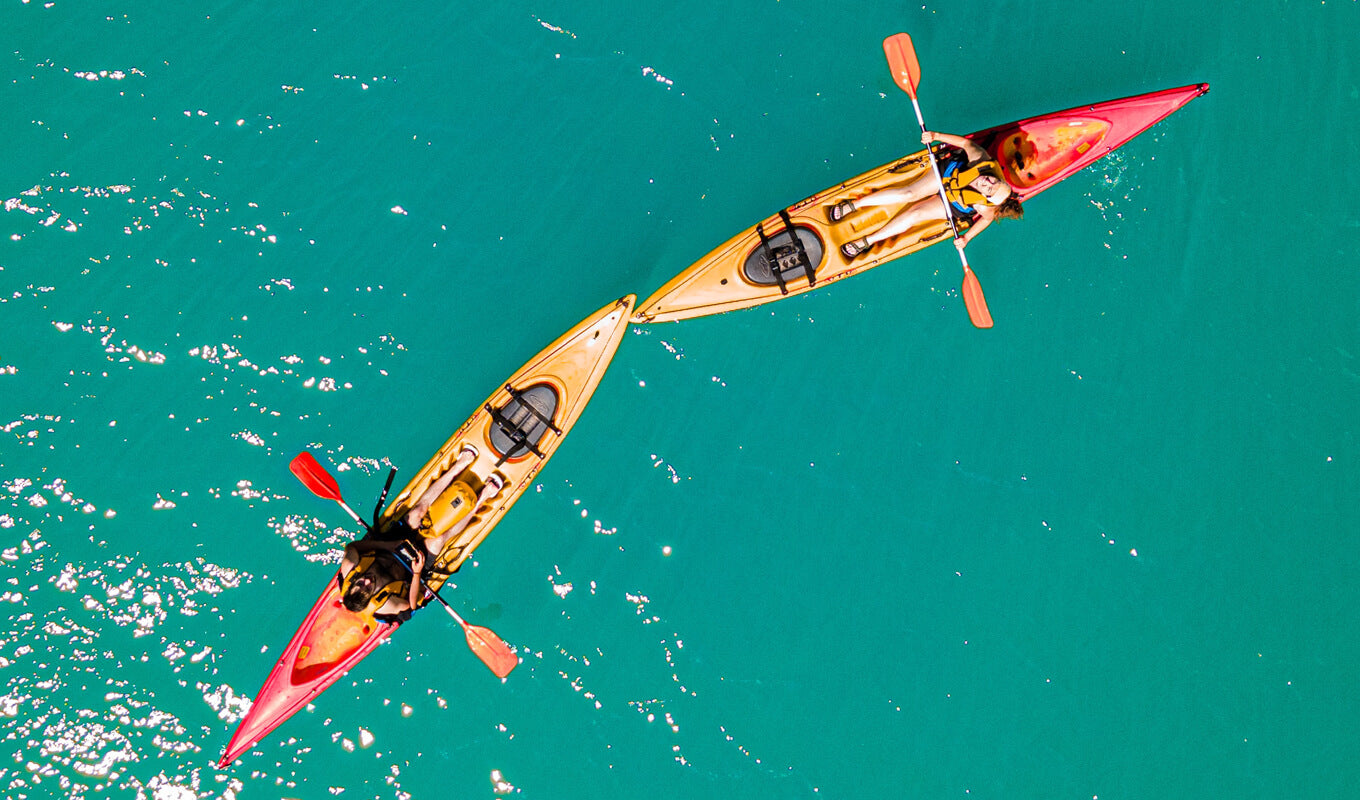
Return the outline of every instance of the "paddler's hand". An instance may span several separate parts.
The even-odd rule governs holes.
[[[936,138],[936,133],[931,131],[923,131],[921,139],[922,143],[928,146],[934,142]]]
[[[967,244],[967,240],[966,236],[959,236],[954,239],[954,245],[959,252],[962,254]]]
[[[411,566],[413,574],[418,575],[422,574],[426,559],[425,553],[417,551],[412,560]]]

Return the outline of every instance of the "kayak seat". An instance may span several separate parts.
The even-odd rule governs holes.
[[[492,425],[489,436],[491,445],[498,455],[498,466],[508,460],[531,453],[544,458],[537,446],[549,429],[561,436],[562,431],[553,423],[553,416],[559,404],[558,393],[550,384],[540,383],[521,390],[506,384],[506,389],[512,397],[502,405],[494,409],[489,403],[485,408],[492,418]]]

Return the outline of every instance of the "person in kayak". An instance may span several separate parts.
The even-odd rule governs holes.
[[[397,550],[407,545],[405,540],[388,542],[366,539],[347,544],[340,571],[340,584],[343,605],[352,612],[361,613],[372,604],[375,617],[398,617],[416,606],[421,594],[420,575],[424,568],[426,556],[423,548],[404,547],[404,553],[409,557],[410,571],[398,561]]]
[[[496,472],[487,477],[479,494],[462,475],[477,457],[477,451],[472,446],[465,446],[449,469],[427,488],[408,512],[360,540],[346,546],[340,570],[342,601],[349,610],[358,613],[378,601],[374,610],[375,615],[400,615],[417,606],[422,594],[421,577],[427,560],[440,554],[445,544],[467,528],[476,509],[497,495],[503,486],[503,480]]]
[[[957,149],[941,163],[945,192],[952,207],[947,211],[938,200],[941,185],[933,170],[905,185],[890,186],[857,199],[838,202],[827,209],[827,216],[834,224],[860,208],[880,206],[902,205],[901,209],[882,226],[866,236],[847,242],[840,247],[847,260],[857,257],[878,243],[906,232],[916,226],[931,220],[948,220],[948,214],[965,218],[975,212],[978,218],[954,243],[961,252],[968,242],[996,219],[1022,218],[1023,209],[1006,181],[1002,178],[999,164],[983,149],[965,137],[927,131],[922,133],[922,143],[930,146],[936,140]]]

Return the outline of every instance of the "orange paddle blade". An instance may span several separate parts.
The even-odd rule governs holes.
[[[920,79],[920,69],[911,38],[907,33],[899,33],[886,38],[883,43],[885,54],[894,79],[898,86],[914,99]]]
[[[972,324],[979,329],[987,329],[992,327],[993,323],[980,282],[973,271],[964,263],[964,277],[962,287],[962,295]]]
[[[518,655],[493,632],[486,628],[467,624],[465,628],[467,643],[471,651],[499,678],[505,678],[519,663]]]

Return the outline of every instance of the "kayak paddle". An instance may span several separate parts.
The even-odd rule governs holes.
[[[421,584],[427,596],[435,598],[464,631],[468,647],[497,677],[504,678],[518,665],[519,659],[515,652],[493,632],[487,628],[470,624],[455,611],[437,592],[427,585]],[[400,554],[396,554],[400,562],[414,575],[414,571]]]
[[[492,631],[484,627],[473,625],[467,622],[434,590],[426,585],[425,591],[437,599],[447,612],[464,630],[468,647],[498,678],[506,678],[519,662],[517,654]]]
[[[372,530],[343,499],[337,483],[334,479],[315,459],[309,452],[302,452],[291,461],[289,467],[291,472],[310,490],[317,496],[335,501],[356,521],[367,529]]]
[[[505,642],[489,629],[468,623],[436,592],[427,585],[423,585],[426,595],[434,597],[464,630],[469,649],[498,677],[505,678],[518,664],[518,657]],[[319,497],[336,501],[349,515],[365,527],[371,529],[344,501],[336,481],[309,452],[302,452],[290,462],[290,471],[310,490]],[[410,565],[398,556],[398,561],[410,571]],[[388,485],[392,478],[389,474]]]
[[[911,38],[907,33],[897,33],[885,39],[882,45],[896,84],[911,98],[922,134],[927,132],[917,97],[916,91],[920,78],[920,69]],[[993,323],[980,282],[970,267],[964,252],[960,248],[959,253],[963,269],[962,295],[971,321],[977,328],[991,328]],[[940,197],[945,206],[946,216],[955,239],[960,237],[950,203],[944,190],[942,178],[932,145],[928,145],[929,158],[936,177],[940,182]]]

